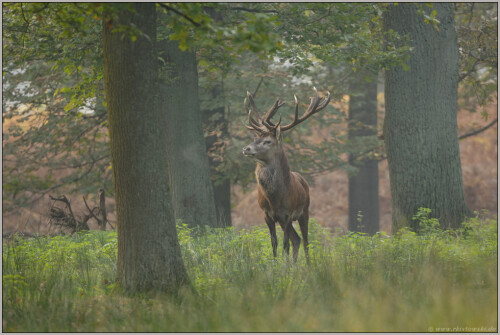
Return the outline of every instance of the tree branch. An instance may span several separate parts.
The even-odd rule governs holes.
[[[261,77],[261,79],[256,88],[253,94],[254,99],[255,98],[260,87],[264,79],[264,77]]]
[[[201,26],[201,24],[195,21],[187,15],[183,13],[172,7],[162,3],[159,3],[160,6],[164,8],[173,12],[182,17],[194,25],[194,26],[199,27]]]
[[[458,82],[461,82],[463,80],[475,71],[475,68],[477,64],[482,60],[480,59],[476,59],[474,63],[469,69],[467,72],[460,75],[459,78]]]
[[[497,123],[498,119],[496,119],[484,127],[466,134],[459,136],[459,140],[465,139],[465,138],[476,135],[486,130],[491,127],[496,123]]]
[[[278,14],[280,13],[276,10],[264,10],[256,9],[241,7],[229,7],[230,10],[236,10],[249,12],[254,13],[267,13]]]
[[[76,219],[72,210],[70,202],[66,196],[64,194],[62,197],[58,198],[56,198],[51,195],[49,195],[50,199],[54,201],[59,201],[65,203],[69,210],[72,217],[76,222]]]
[[[470,27],[474,13],[474,3],[472,3],[470,9],[470,14],[469,18],[468,27]]]
[[[95,218],[98,223],[99,226],[101,226],[102,222],[103,221],[98,218],[97,217],[93,212],[93,210],[91,210],[86,201],[85,196],[82,196],[82,197],[84,201],[84,203],[87,209],[91,215],[91,216]]]
[[[27,28],[29,27],[30,23],[27,19],[25,15],[23,7],[23,3],[20,3],[20,7],[23,20],[27,24]]]

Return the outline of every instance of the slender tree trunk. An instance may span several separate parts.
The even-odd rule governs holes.
[[[209,154],[209,161],[211,176],[211,181],[213,189],[218,226],[223,227],[231,226],[231,199],[230,180],[227,174],[218,170],[225,155],[225,141],[229,138],[228,121],[225,114],[223,80],[219,79],[207,94],[212,103],[216,103],[218,107],[202,111],[204,128],[208,130],[208,136],[205,137],[207,153],[215,151],[214,155]],[[206,6],[204,10],[214,21],[220,24],[223,19],[224,15],[214,7]],[[213,49],[213,55],[221,51]],[[222,78],[222,72],[218,75]]]
[[[229,138],[228,123],[225,114],[225,110],[222,99],[223,89],[222,83],[216,83],[208,93],[210,101],[220,101],[220,107],[205,110],[202,112],[204,128],[208,130],[208,134],[205,138],[207,152],[212,152],[209,155],[209,161],[211,173],[211,180],[214,194],[218,226],[225,227],[231,226],[230,187],[230,180],[226,173],[219,172],[218,169],[224,156],[224,142]]]
[[[130,6],[136,11],[120,10],[118,18],[104,23],[104,77],[109,125],[112,167],[114,180],[117,217],[118,242],[117,280],[126,291],[144,291],[154,289],[171,291],[188,282],[187,276],[181,256],[168,190],[168,180],[165,147],[164,115],[157,105],[157,60],[155,46],[156,34],[155,3],[137,3]],[[134,43],[126,33],[111,31],[120,24],[127,26],[134,25],[147,36],[138,36]]]
[[[357,175],[349,177],[349,231],[364,232],[372,235],[379,231],[379,203],[378,192],[379,188],[378,169],[378,160],[367,158],[361,158],[351,154],[349,157],[349,163],[359,168]],[[376,143],[377,139],[377,76],[367,72],[362,72],[355,77],[350,86],[349,117],[349,139],[365,141],[370,140]],[[363,147],[371,146],[371,143],[366,143]]]
[[[433,3],[433,8],[422,5],[424,11],[436,10],[439,30],[432,25],[424,22],[424,17],[418,13],[418,4],[409,4],[390,5],[384,17],[385,31],[392,29],[402,36],[409,35],[414,50],[409,61],[409,70],[405,71],[402,67],[393,68],[386,72],[386,114],[384,128],[384,135],[388,158],[391,188],[393,224],[393,232],[401,227],[410,225],[413,229],[418,230],[412,217],[420,207],[431,208],[434,216],[439,219],[443,227],[458,227],[469,211],[466,205],[464,196],[457,130],[458,47],[457,36],[454,25],[454,15],[451,3]]]
[[[194,52],[180,50],[177,42],[169,41],[162,41],[161,56],[167,65],[162,69],[161,105],[166,116],[165,128],[167,132],[168,171],[170,178],[170,184],[175,217],[192,226],[217,226],[214,197],[210,176],[209,165],[202,125],[198,94],[198,78],[196,57]]]

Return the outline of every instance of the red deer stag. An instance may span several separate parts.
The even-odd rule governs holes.
[[[285,254],[289,254],[290,238],[292,243],[294,261],[297,260],[301,239],[292,225],[292,221],[298,220],[303,239],[303,243],[307,262],[309,263],[308,243],[309,195],[309,187],[306,181],[299,173],[290,171],[290,167],[282,146],[282,132],[289,130],[295,126],[326,107],[330,100],[330,92],[327,96],[320,99],[316,88],[314,88],[315,94],[307,110],[302,117],[298,117],[299,104],[295,94],[295,114],[294,119],[289,125],[281,125],[281,116],[276,125],[270,120],[284,103],[279,98],[261,119],[252,96],[248,91],[244,104],[248,117],[249,126],[244,123],[245,127],[255,132],[257,136],[251,144],[243,148],[243,155],[254,158],[257,162],[255,173],[257,181],[258,197],[258,202],[261,208],[265,213],[265,219],[270,231],[272,248],[274,257],[277,257],[277,240],[275,222],[279,223],[284,232],[284,242],[283,247]],[[252,116],[252,111],[256,115],[256,120]],[[250,104],[250,109],[247,104],[247,98]]]

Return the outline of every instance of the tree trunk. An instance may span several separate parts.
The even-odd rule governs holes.
[[[412,222],[412,217],[420,207],[431,208],[433,216],[439,219],[442,227],[458,227],[470,210],[466,206],[463,188],[457,129],[458,48],[452,3],[433,3],[433,9],[422,6],[427,13],[435,8],[439,22],[439,31],[433,25],[424,22],[424,17],[418,13],[418,4],[405,4],[391,5],[384,16],[384,27],[386,31],[393,30],[402,36],[409,35],[414,50],[409,61],[409,70],[405,71],[402,67],[392,68],[386,72],[385,94],[386,110],[384,133],[388,159],[391,186],[393,231],[408,225],[417,230],[416,222]]]
[[[379,231],[379,203],[378,192],[379,188],[378,169],[378,160],[369,158],[356,157],[352,153],[349,157],[349,163],[359,168],[357,174],[349,178],[349,231],[362,232],[372,235]],[[349,138],[352,142],[354,140],[371,141],[362,146],[362,150],[367,150],[373,146],[377,140],[377,76],[367,72],[361,72],[355,77],[350,86],[349,117]]]
[[[225,114],[225,109],[221,98],[223,93],[222,83],[218,82],[210,90],[208,93],[210,101],[217,101],[221,100],[220,107],[204,110],[202,113],[204,128],[208,130],[208,134],[205,138],[206,144],[206,149],[209,154],[209,160],[211,175],[211,180],[214,193],[216,211],[218,224],[222,227],[227,227],[231,226],[230,188],[230,180],[226,173],[217,171],[224,156],[224,149],[225,151],[224,141],[229,138],[228,123]]]
[[[153,289],[173,291],[188,281],[181,254],[168,192],[168,180],[165,147],[164,115],[158,106],[157,99],[157,60],[155,47],[156,33],[155,3],[137,3],[131,5],[135,13],[124,9],[118,13],[119,17],[104,23],[104,77],[109,125],[111,154],[115,191],[117,217],[118,244],[117,280],[126,291],[144,291]],[[119,24],[126,26],[134,25],[148,37],[140,35],[134,43],[125,32],[112,32]]]
[[[162,70],[160,102],[166,117],[168,168],[175,217],[192,226],[217,226],[214,197],[210,176],[209,166],[202,126],[198,94],[198,79],[196,57],[194,52],[180,50],[177,42],[169,41],[162,41],[161,55],[166,65]]]

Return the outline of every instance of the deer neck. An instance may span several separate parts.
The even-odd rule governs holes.
[[[286,191],[290,183],[290,168],[286,157],[282,149],[278,154],[268,161],[258,161],[255,173],[256,173],[256,178],[259,185],[266,194],[273,198],[276,196],[283,195]]]

